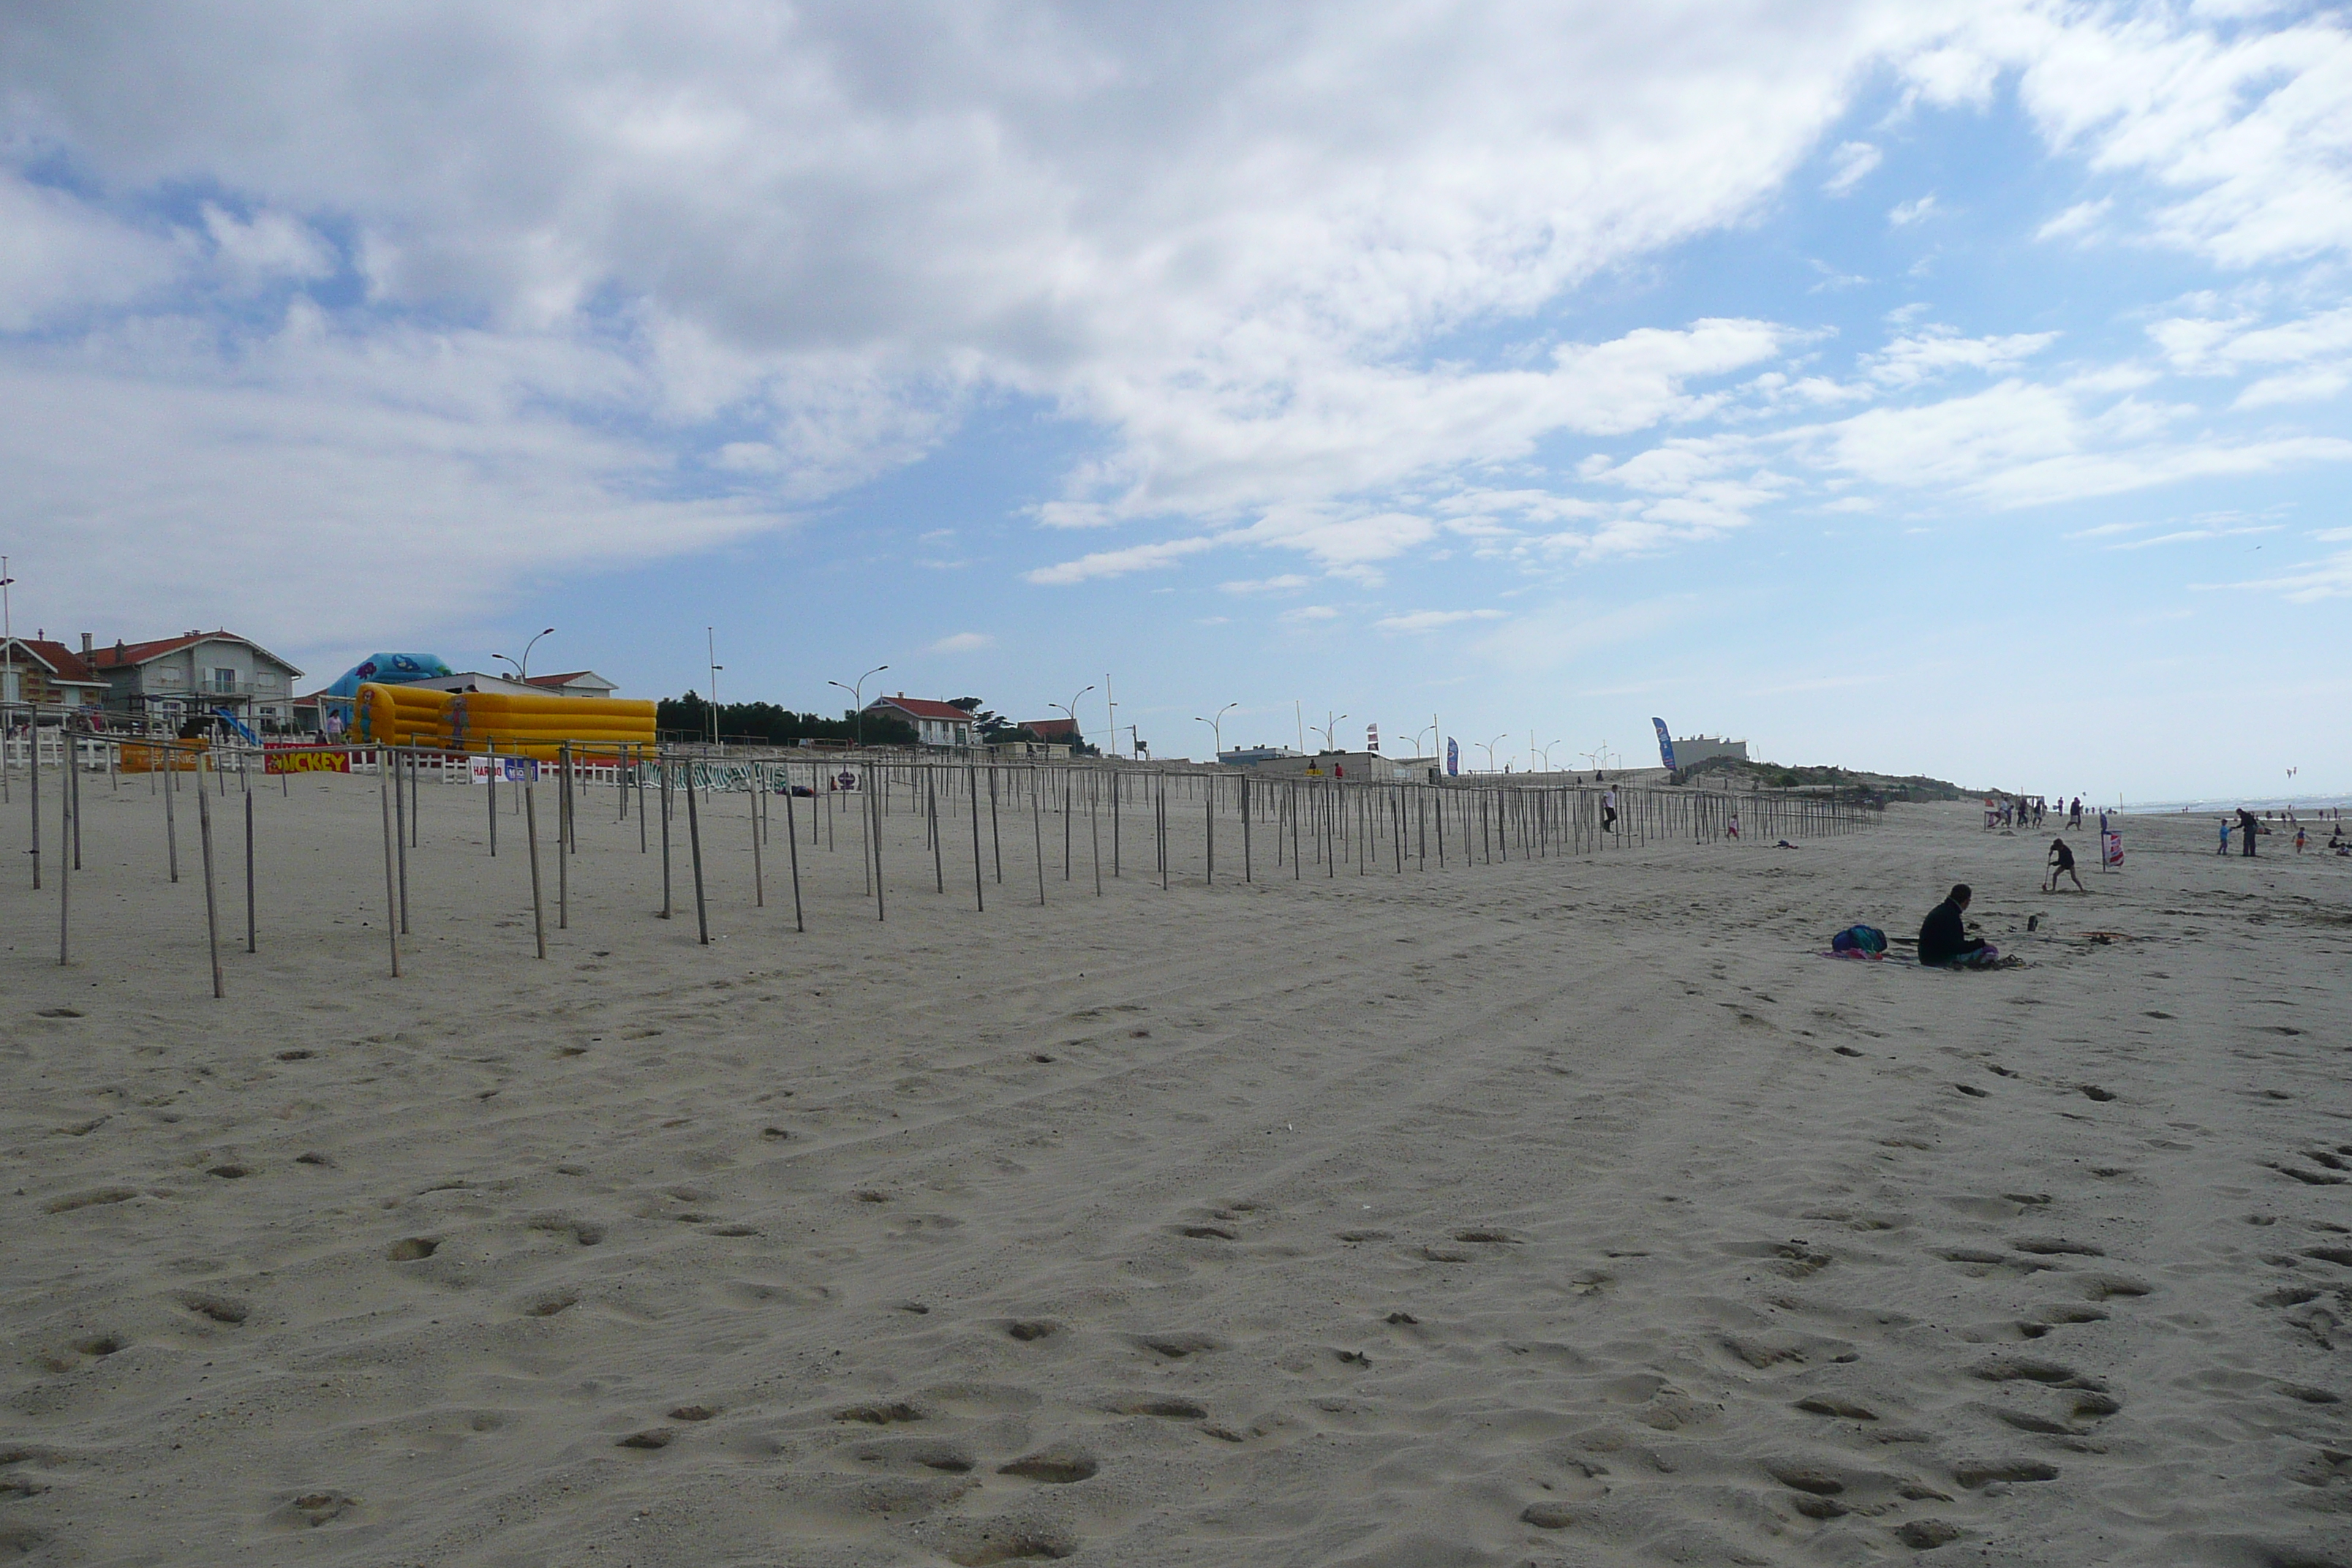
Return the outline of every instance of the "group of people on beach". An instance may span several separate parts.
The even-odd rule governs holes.
[[[1988,795],[1984,803],[1985,826],[1988,831],[2020,827],[2037,828],[2042,826],[2050,808],[2047,797]],[[2080,796],[2074,797],[2071,803],[2062,795],[2055,808],[2065,825],[2077,831],[2083,825],[2084,805]]]
[[[2225,815],[2218,820],[2218,855],[2229,856],[2231,835],[2233,829],[2240,835],[2242,858],[2257,858],[2257,838],[2273,833],[2265,819],[2275,819],[2293,828],[2292,843],[2298,855],[2306,851],[2310,835],[2291,806],[2279,813],[2267,812],[2258,815],[2244,807],[2236,808],[2233,818]],[[2347,843],[2343,835],[2341,808],[2335,808],[2332,816],[2326,808],[2319,813],[2320,820],[2330,824],[2331,833],[2326,850],[2339,856],[2352,857],[2352,843]]]

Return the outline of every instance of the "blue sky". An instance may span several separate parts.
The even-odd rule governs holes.
[[[326,678],[375,648],[426,649],[471,666],[552,623],[533,668],[592,666],[643,696],[707,687],[705,626],[717,628],[721,697],[830,708],[827,682],[887,662],[887,687],[1041,717],[1074,693],[1098,731],[1104,681],[1159,753],[1201,755],[1223,704],[1227,740],[1297,742],[1299,719],[1406,742],[1433,719],[1472,755],[1649,758],[1648,721],[1748,738],[1761,754],[2114,798],[2352,789],[2348,381],[2352,37],[2334,12],[2290,5],[1389,5],[1369,3],[1160,13],[1045,5],[466,10],[0,6],[0,391],[1,524],[21,626],[138,637],[201,624],[240,628]]]

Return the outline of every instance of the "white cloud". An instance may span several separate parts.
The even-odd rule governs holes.
[[[929,645],[929,651],[944,654],[960,654],[982,651],[994,646],[995,638],[991,635],[975,632],[962,632],[943,637]]]
[[[1864,360],[1864,374],[1881,385],[1906,389],[1955,367],[1994,373],[2008,371],[2040,352],[2059,336],[2055,332],[1964,338],[1948,327],[1931,327],[1919,333],[1896,338],[1884,350]]]
[[[1831,172],[1822,187],[1829,195],[1839,196],[1846,195],[1883,162],[1883,154],[1878,147],[1867,142],[1847,142],[1840,145],[1831,155]]]
[[[2081,239],[2095,232],[2114,206],[2111,197],[2074,204],[2041,226],[2034,236],[2038,240]]]
[[[1303,575],[1292,574],[1274,576],[1263,579],[1230,581],[1219,584],[1221,591],[1236,595],[1247,595],[1292,592],[1307,586],[1312,580]]]
[[[1466,622],[1503,619],[1507,613],[1496,609],[1488,608],[1465,611],[1444,611],[1425,610],[1389,616],[1374,621],[1376,629],[1394,632],[1413,633],[1433,630]]]
[[[1029,399],[1099,437],[1033,519],[1045,529],[1117,529],[1113,546],[1029,574],[1050,584],[1147,571],[1215,549],[1281,549],[1360,584],[1454,537],[1563,561],[1656,548],[1731,529],[1801,484],[1771,463],[1910,495],[1940,482],[1989,505],[2336,458],[2328,437],[2192,436],[2166,405],[2033,384],[1767,437],[1755,431],[1963,369],[2015,379],[2049,335],[1912,331],[1871,358],[1852,385],[1803,367],[1803,326],[1722,316],[1554,346],[1541,335],[1577,285],[1750,220],[1815,167],[1832,195],[1856,192],[1883,158],[1873,142],[1834,140],[1858,96],[1891,70],[1918,103],[1990,106],[2006,71],[2048,142],[2123,193],[2061,213],[2042,235],[2133,234],[2238,268],[2352,250],[2352,35],[2329,14],[2210,23],[2221,11],[1850,4],[1726,15],[1591,3],[1442,11],[1369,0],[1155,16],[1039,0],[906,15],[831,0],[793,6],[424,11],[260,0],[234,9],[19,7],[0,67],[0,331],[58,334],[0,346],[20,449],[49,437],[0,523],[100,512],[175,569],[163,587],[237,616],[283,599],[214,540],[289,552],[371,505],[474,564],[463,593],[495,601],[527,573],[709,547],[924,457],[987,398]],[[2309,349],[2329,312],[2294,322],[2168,323],[2155,339],[2176,365],[2255,375],[2239,405],[2262,410],[2335,394],[2352,348]],[[1552,448],[1652,432],[1674,458],[1607,462],[1549,516],[1491,497],[1555,483]],[[109,407],[145,436],[137,477],[110,471]],[[1897,227],[1947,215],[1930,194],[1890,211]],[[1699,447],[1730,413],[1752,444]],[[33,183],[29,168],[74,170],[71,190]],[[422,589],[385,615],[439,613]]]
[[[243,221],[211,202],[202,207],[203,223],[224,268],[247,286],[284,279],[306,280],[328,277],[336,269],[336,258],[331,247],[307,226],[284,212],[262,211]]]
[[[163,286],[174,277],[184,258],[171,240],[137,230],[68,195],[0,171],[0,331],[22,331],[89,309],[125,305]]]
[[[1337,608],[1328,605],[1317,605],[1297,607],[1282,613],[1277,619],[1289,623],[1307,623],[1326,621],[1338,618],[1340,613]]]

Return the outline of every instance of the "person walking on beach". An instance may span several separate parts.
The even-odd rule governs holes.
[[[2241,807],[2237,812],[2241,838],[2241,852],[2242,858],[2256,858],[2255,837],[2261,829],[2259,821],[2250,810]]]
[[[2078,890],[2088,891],[2080,879],[2073,852],[2063,837],[2054,837],[2049,852],[2049,874],[2045,891],[2056,892],[2059,878],[2063,875],[2073,879]]]
[[[2220,819],[2219,836],[2220,839],[2217,854],[2225,857],[2230,853],[2230,836],[2231,829],[2231,824],[2229,818],[2225,816]]]
[[[2293,842],[2295,851],[2299,856],[2305,852],[2306,844],[2306,834],[2303,826],[2298,823]]]
[[[1602,826],[1604,831],[1613,831],[1617,818],[1616,792],[1613,787],[1604,791],[1601,803],[1603,818]]]

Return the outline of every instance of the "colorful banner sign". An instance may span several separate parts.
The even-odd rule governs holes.
[[[1445,772],[1448,776],[1458,776],[1460,772],[1458,741],[1449,737],[1445,745]]]
[[[1674,772],[1676,766],[1669,731],[1662,718],[1654,717],[1653,721],[1657,735],[1663,767]]]
[[[2110,868],[2120,867],[2124,860],[2124,851],[2120,831],[2111,830],[2103,834],[2103,864]]]
[[[1368,752],[1377,753],[1380,750],[1380,740],[1377,723],[1370,723],[1367,727],[1367,740],[1366,748]]]
[[[501,757],[497,760],[501,767],[503,779],[508,783],[527,784],[537,782],[540,763],[531,758]]]
[[[350,753],[346,751],[315,747],[269,746],[265,748],[265,770],[268,774],[289,774],[316,772],[348,773],[352,771]]]

